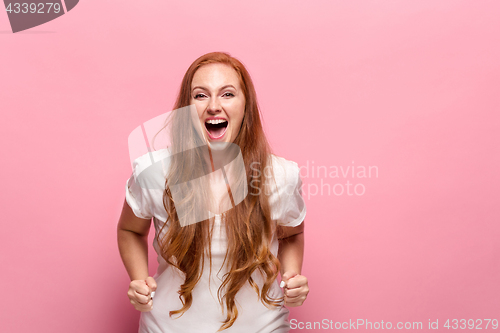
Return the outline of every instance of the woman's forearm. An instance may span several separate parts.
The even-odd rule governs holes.
[[[120,255],[129,276],[131,280],[144,280],[149,276],[148,265],[148,237],[126,230],[118,229],[118,244]]]
[[[278,258],[280,262],[281,266],[281,277],[286,271],[291,271],[295,272],[300,275],[302,267],[304,250],[304,231],[299,233],[279,240],[279,245]]]

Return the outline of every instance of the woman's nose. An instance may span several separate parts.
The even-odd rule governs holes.
[[[221,108],[220,104],[217,99],[211,99],[208,106],[208,110],[207,111],[212,113],[216,113],[221,112]]]

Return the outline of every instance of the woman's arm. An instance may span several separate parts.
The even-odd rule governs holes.
[[[282,230],[279,234],[283,235],[279,239],[279,243],[278,258],[281,264],[281,277],[286,272],[292,271],[300,275],[302,267],[304,250],[304,226],[305,220],[301,224],[295,227],[288,227],[278,226]]]
[[[145,312],[150,311],[153,307],[152,293],[156,290],[156,282],[153,278],[149,276],[148,267],[148,236],[151,223],[151,219],[147,219],[137,218],[125,199],[124,204],[117,228],[117,236],[120,255],[131,280],[127,294],[131,302],[138,311]]]
[[[280,286],[284,288],[284,305],[293,307],[302,305],[306,298],[309,292],[308,281],[306,277],[301,274],[304,250],[304,220],[298,227],[280,227],[283,233],[279,240],[279,245],[278,258],[281,264],[281,275],[282,281]]]
[[[144,219],[136,217],[125,200],[117,228],[117,238],[120,255],[131,280],[145,280],[149,276],[148,265],[148,236],[151,223],[151,219]]]

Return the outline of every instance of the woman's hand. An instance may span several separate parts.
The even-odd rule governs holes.
[[[153,277],[149,277],[145,280],[135,280],[131,281],[129,287],[128,294],[131,304],[133,304],[136,310],[143,312],[147,312],[152,310],[153,306],[153,302],[152,293],[156,290],[157,284]]]
[[[296,272],[289,271],[284,273],[282,277],[282,281],[280,287],[284,287],[285,302],[284,305],[290,307],[294,307],[301,306],[307,297],[307,295],[309,292],[308,281],[306,277],[302,275],[297,274]]]

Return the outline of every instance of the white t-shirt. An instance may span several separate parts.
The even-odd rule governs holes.
[[[182,305],[177,292],[184,279],[181,272],[166,262],[162,256],[155,237],[153,246],[158,255],[159,268],[153,278],[158,282],[153,302],[153,309],[149,312],[141,312],[139,333],[164,333],[168,332],[183,333],[201,332],[214,333],[219,329],[226,317],[226,308],[222,308],[217,298],[217,291],[222,282],[225,267],[221,269],[226,252],[227,242],[224,226],[221,229],[221,215],[216,214],[212,240],[212,273],[210,277],[209,260],[205,258],[205,268],[201,278],[192,292],[193,302],[191,306],[180,318],[176,315],[169,317],[169,311],[181,309]],[[155,162],[168,157],[168,150],[164,149],[141,155],[133,163],[133,174],[126,183],[126,200],[136,216],[145,219],[153,218],[156,237],[164,223],[169,219],[163,205],[163,191],[165,184],[166,172],[165,168],[157,168],[155,173],[148,172],[147,186],[137,184],[135,177]],[[299,166],[294,162],[271,154],[276,186],[272,187],[270,199],[271,217],[281,226],[297,226],[305,219],[306,209],[301,193],[301,182]],[[239,332],[263,333],[272,332],[289,332],[290,326],[288,319],[289,310],[283,306],[269,309],[259,299],[257,294],[247,281],[237,294],[235,299],[238,309],[238,317],[233,325],[222,332],[230,333]],[[283,291],[276,280],[272,286],[269,296],[273,298],[283,297]],[[271,252],[277,257],[279,243],[275,234],[271,243]],[[252,276],[261,289],[263,285],[263,277],[257,269]],[[168,228],[168,221],[164,231]]]

